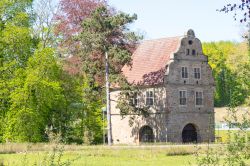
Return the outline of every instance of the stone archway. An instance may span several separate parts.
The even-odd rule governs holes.
[[[149,126],[144,126],[140,128],[139,133],[139,142],[154,142],[154,138],[153,129]]]
[[[188,124],[183,128],[182,133],[182,142],[185,143],[190,143],[199,141],[197,139],[198,136],[197,135],[197,130],[195,126],[196,125],[194,125],[190,123]]]

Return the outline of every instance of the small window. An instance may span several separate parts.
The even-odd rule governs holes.
[[[139,97],[138,93],[135,93],[132,99],[132,104],[137,107],[139,106]]]
[[[195,96],[196,100],[196,105],[202,105],[203,103],[203,93],[201,92],[196,92]]]
[[[200,68],[194,68],[194,78],[196,79],[200,79]]]
[[[182,78],[188,78],[188,74],[187,67],[182,67]]]
[[[192,55],[196,55],[196,52],[193,48],[192,53]]]
[[[194,41],[190,40],[188,41],[189,45],[192,45],[194,43],[192,42]]]
[[[152,106],[154,103],[154,98],[153,91],[147,91],[146,94],[146,105],[148,106]]]
[[[179,97],[180,105],[186,105],[187,96],[186,91],[179,91]]]
[[[190,54],[190,50],[188,48],[186,51],[186,55],[189,55]]]

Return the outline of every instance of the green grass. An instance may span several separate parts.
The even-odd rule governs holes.
[[[113,166],[111,165],[118,166],[139,165],[160,165],[179,166],[188,165],[189,162],[194,162],[194,156],[190,155],[180,156],[168,156],[163,153],[154,153],[150,151],[141,152],[136,150],[131,151],[116,151],[116,155],[115,153],[110,154],[106,151],[98,154],[92,155],[87,155],[83,152],[66,152],[62,159],[63,161],[75,159],[81,157],[73,162],[72,161],[72,165],[80,166],[85,165],[89,165],[98,166],[102,165]],[[24,159],[25,154],[1,154],[0,158],[4,159],[4,165],[22,165],[23,157]],[[27,160],[28,162],[24,165],[33,165],[35,162],[38,166],[43,159],[45,154],[40,152],[33,153],[27,153]]]
[[[200,149],[201,156],[207,148],[207,144],[193,145],[154,145],[132,146],[114,146],[110,147],[106,146],[90,146],[68,145],[61,145],[58,147],[64,147],[64,150],[61,154],[59,150],[53,153],[53,148],[58,145],[44,144],[0,144],[0,166],[4,165],[13,166],[30,166],[34,164],[44,166],[52,164],[48,161],[53,161],[56,166],[60,155],[62,154],[61,162],[71,161],[71,165],[78,166],[98,166],[102,165],[107,166],[139,166],[143,165],[148,166],[182,166],[189,165],[194,166],[196,162],[195,161],[196,159],[194,155],[198,148]],[[224,146],[219,144],[211,144],[210,147],[216,150]],[[48,164],[44,164],[44,160],[47,160]],[[250,164],[250,161],[247,162]]]
[[[216,138],[217,138],[216,142],[222,143],[226,143],[229,139],[229,135],[227,130],[216,130],[215,133]],[[233,139],[234,135],[235,134],[239,132],[238,130],[230,130],[231,139]],[[244,133],[246,137],[250,138],[250,131],[246,131],[246,133]],[[241,132],[240,132],[241,134],[243,133]]]
[[[198,148],[193,145],[166,145],[144,146],[115,146],[111,147],[103,146],[87,146],[65,145],[63,155],[61,160],[64,162],[68,160],[73,160],[72,165],[80,166],[84,165],[97,166],[101,165],[114,166],[124,165],[128,166],[153,165],[181,166],[196,162],[195,161],[195,156],[193,155]],[[43,144],[36,144],[29,147],[27,153],[25,152],[27,149],[27,144],[2,144],[0,147],[5,149],[5,151],[2,151],[0,155],[0,166],[1,162],[5,165],[15,166],[16,165],[43,165],[45,164],[41,164],[45,159],[49,161],[53,154],[52,150],[53,145]],[[61,153],[57,152],[54,161],[57,161],[60,154]],[[205,148],[204,144],[200,146]],[[23,148],[23,151],[20,150]]]

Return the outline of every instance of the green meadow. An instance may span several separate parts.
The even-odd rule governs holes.
[[[197,153],[201,156],[205,155],[207,148],[208,150],[208,144],[180,144],[160,143],[140,145],[141,146],[136,145],[132,146],[126,145],[117,146],[115,145],[110,147],[105,145],[88,146],[82,145],[64,145],[40,143],[35,144],[23,143],[12,143],[8,144],[0,144],[0,166],[30,166],[37,165],[41,166],[48,165],[70,165],[83,166],[81,165],[94,166],[104,165],[111,166],[138,166],[142,165],[149,166],[158,165],[175,166],[196,165]],[[222,150],[224,146],[223,144],[228,140],[228,131],[217,130],[215,133],[216,137],[221,139],[216,143],[210,144],[209,147],[216,151]],[[232,135],[237,132],[234,130],[230,132]],[[246,135],[250,136],[250,131]],[[250,160],[246,162],[250,165]]]
[[[160,166],[164,165],[169,166],[175,166],[196,165],[196,154],[198,151],[200,156],[205,155],[205,152],[208,148],[207,144],[201,144],[175,145],[167,144],[133,146],[124,145],[122,146],[114,146],[110,147],[101,145],[95,146],[69,145],[43,144],[0,144],[0,165],[9,166],[25,166],[42,165],[40,166],[49,165],[71,165],[80,166],[84,165],[91,166],[98,166],[102,165],[107,166],[138,166],[142,165],[149,166]],[[210,144],[209,148],[213,148],[215,150],[219,150],[224,145],[218,144]],[[246,162],[250,165],[250,160]]]
[[[129,150],[123,150],[115,151],[110,154],[107,154],[111,151],[106,150],[100,151],[96,153],[90,152],[92,153],[88,155],[89,149],[88,152],[84,151],[66,151],[61,160],[67,165],[68,159],[72,165],[80,166],[85,165],[89,165],[98,166],[103,165],[112,166],[123,165],[121,166],[134,165],[160,165],[179,166],[188,165],[190,161],[192,164],[195,160],[194,156],[190,155],[184,155],[169,156],[163,151],[158,151],[156,152],[153,150],[142,151],[137,149],[133,149]],[[0,157],[5,160],[3,161],[4,165],[44,165],[43,162],[45,154],[41,152],[36,152],[34,153],[28,153],[26,157],[27,157],[27,162],[24,162],[25,154],[4,154],[0,155]]]
[[[40,144],[28,145],[24,144],[6,144],[1,146],[0,162],[3,165],[54,165],[52,164],[59,165],[91,165],[95,166],[104,165],[110,166],[125,165],[171,165],[179,166],[191,164],[195,163],[195,158],[194,154],[197,149],[196,145],[154,145],[132,146],[115,146],[109,147],[100,145],[98,146],[88,146],[66,145],[62,145],[56,151],[52,149],[56,147],[56,145]],[[201,147],[205,148],[205,145],[200,145]],[[63,150],[59,149],[63,146]]]

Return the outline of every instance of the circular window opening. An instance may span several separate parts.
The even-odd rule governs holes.
[[[192,42],[194,41],[190,40],[188,41],[189,45],[192,45],[194,43]]]

